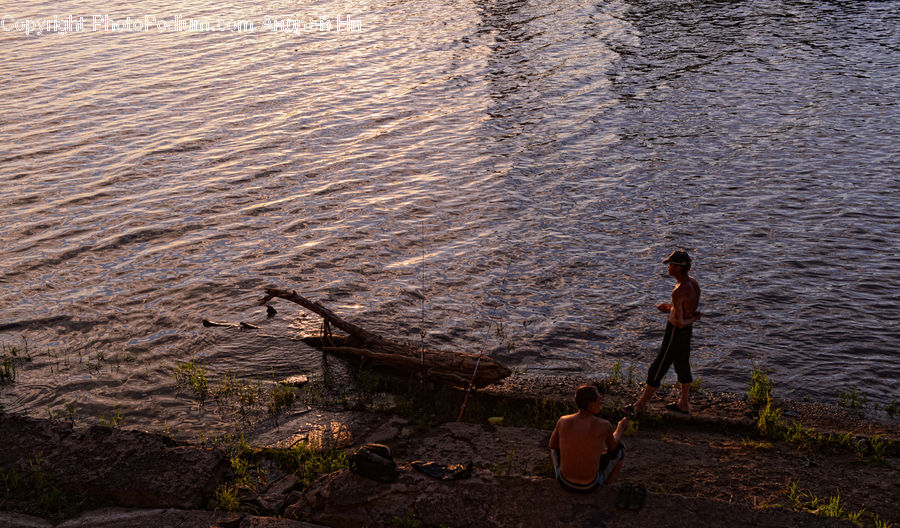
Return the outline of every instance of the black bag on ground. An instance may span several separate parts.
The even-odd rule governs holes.
[[[376,481],[387,483],[395,481],[399,474],[392,456],[390,449],[386,445],[372,443],[364,445],[357,449],[352,456],[350,460],[350,468],[353,472]]]

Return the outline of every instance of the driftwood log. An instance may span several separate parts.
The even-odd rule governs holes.
[[[276,297],[293,302],[321,316],[324,322],[322,335],[319,342],[323,351],[349,354],[369,358],[375,362],[411,373],[423,372],[426,378],[465,386],[472,382],[477,386],[485,386],[496,382],[510,375],[511,371],[506,367],[488,356],[464,352],[454,352],[426,349],[389,340],[345,320],[320,304],[298,295],[296,292],[277,289],[265,289],[266,295],[259,304],[264,305]],[[329,326],[333,326],[349,334],[346,338],[331,338]]]

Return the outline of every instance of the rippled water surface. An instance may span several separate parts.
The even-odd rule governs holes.
[[[424,324],[428,346],[478,351],[486,345],[499,359],[529,372],[604,374],[617,359],[643,375],[662,337],[664,317],[653,308],[674,286],[659,261],[677,246],[692,251],[705,318],[694,328],[693,368],[709,388],[743,392],[753,361],[772,372],[779,394],[829,401],[852,389],[883,405],[897,396],[900,302],[900,175],[897,154],[900,2],[640,2],[561,0],[409,0],[54,2],[25,1],[0,7],[5,27],[0,36],[0,341],[9,345],[26,338],[35,357],[2,392],[4,407],[45,415],[71,405],[86,417],[118,411],[129,425],[196,427],[204,419],[174,384],[172,368],[193,357],[217,378],[230,370],[249,380],[318,372],[322,356],[292,339],[316,324],[284,303],[272,320],[255,303],[268,285],[296,289],[375,331],[418,342]],[[153,16],[158,21],[254,22],[253,30],[219,31],[105,29],[103,15],[116,22]],[[24,33],[24,20],[85,16],[85,31]],[[259,323],[258,332],[201,327],[203,318]],[[296,32],[271,31],[264,23],[286,17],[308,23]],[[338,27],[337,17],[360,23],[353,32]],[[328,17],[330,32],[308,24]]]

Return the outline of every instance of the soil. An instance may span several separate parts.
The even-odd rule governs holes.
[[[803,402],[779,401],[787,422],[799,421],[805,429],[849,436],[852,446],[797,447],[757,434],[754,410],[739,396],[701,392],[692,396],[693,415],[681,416],[663,409],[675,392],[662,390],[660,396],[637,421],[637,429],[626,437],[626,460],[617,480],[588,495],[565,492],[553,478],[548,453],[549,428],[515,426],[514,416],[504,416],[500,426],[476,417],[474,401],[461,422],[391,409],[390,395],[373,395],[369,406],[355,404],[353,411],[339,407],[299,405],[291,414],[258,430],[251,440],[252,445],[288,447],[301,442],[352,450],[371,441],[389,445],[400,470],[398,481],[385,485],[344,470],[323,476],[304,489],[285,490],[284,503],[273,511],[286,519],[232,513],[226,522],[223,514],[187,508],[190,504],[157,504],[166,515],[184,519],[184,526],[330,526],[334,527],[385,526],[608,526],[613,527],[782,526],[855,526],[847,519],[830,519],[792,502],[787,493],[793,483],[810,499],[837,497],[845,515],[863,510],[861,526],[874,526],[876,518],[886,526],[900,521],[900,428],[895,416]],[[103,460],[101,451],[114,453],[112,434],[100,430],[74,431],[61,424],[22,425],[7,416],[0,423],[0,435],[24,453],[44,452],[47,475],[65,473],[68,484],[83,479],[99,487],[98,474],[113,483],[122,454]],[[133,463],[118,471],[138,481],[158,483],[171,477],[173,463],[202,459],[208,468],[218,468],[221,461],[208,457],[208,449],[167,439],[156,441],[142,433],[121,431],[120,442],[129,444],[125,452]],[[6,500],[0,509],[0,526],[125,526],[129,514],[116,511],[117,524],[102,523],[99,508],[124,507],[140,518],[153,517],[147,498],[139,494],[116,492],[115,487],[104,497],[86,497],[94,511],[82,512],[66,522],[36,511],[34,503]],[[477,395],[505,403],[495,408],[513,410],[537,401],[570,402],[575,388],[589,379],[516,377]],[[415,470],[410,463],[417,460],[449,465],[472,463],[472,477],[445,483]],[[620,409],[635,399],[639,388],[601,383],[607,418],[617,421]],[[643,485],[649,492],[641,510],[616,509],[616,496],[625,484]],[[209,490],[209,471],[186,471],[197,482],[178,482],[179,489]],[[66,444],[81,458],[92,453],[85,475],[64,456]],[[894,443],[883,450],[883,461],[874,460],[868,443],[880,437]],[[2,470],[24,465],[23,455],[6,450]],[[156,495],[167,498],[174,495],[160,488]],[[163,478],[152,477],[164,467]],[[94,440],[102,450],[90,448]],[[192,497],[191,505],[204,502]],[[41,444],[52,442],[52,451]],[[199,455],[185,454],[193,448]]]
[[[347,471],[330,475],[312,485],[299,509],[304,519],[331,526],[389,526],[398,519],[412,518],[424,521],[425,525],[470,526],[796,526],[854,525],[848,521],[829,520],[805,511],[789,499],[788,491],[794,482],[808,499],[838,497],[845,514],[865,510],[859,521],[866,526],[874,525],[875,516],[886,524],[900,520],[900,465],[897,421],[890,417],[812,403],[780,401],[787,422],[798,421],[808,430],[849,436],[862,447],[795,447],[760,436],[755,430],[755,413],[743,399],[732,395],[703,392],[692,397],[692,415],[687,417],[664,410],[665,403],[675,395],[665,390],[638,422],[637,431],[625,438],[627,458],[617,481],[586,497],[563,491],[554,480],[547,450],[551,430],[475,423],[450,422],[423,429],[398,416],[373,421],[360,416],[346,434],[356,444],[373,441],[390,445],[403,473],[396,485],[375,484]],[[569,399],[578,385],[596,380],[518,378],[486,391],[499,397]],[[408,465],[416,459],[450,465],[472,463],[476,469],[471,482],[439,483],[418,473]],[[639,512],[615,509],[615,496],[624,484],[642,484],[650,493]],[[637,388],[617,386],[602,395],[607,409],[620,409],[637,398]],[[883,463],[875,463],[862,446],[875,435],[894,442]],[[460,501],[457,496],[468,488],[471,501]]]

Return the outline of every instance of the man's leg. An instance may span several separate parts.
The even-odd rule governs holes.
[[[603,455],[600,460],[600,473],[602,476],[602,484],[607,484],[614,481],[619,472],[624,461],[624,445],[620,444],[613,452],[608,452]]]
[[[690,367],[689,354],[690,356],[690,345],[692,333],[692,327],[689,327],[677,330],[675,334],[672,338],[672,344],[674,359],[674,366],[678,376],[678,380],[681,384],[681,395],[678,401],[678,407],[683,411],[690,412],[690,400],[689,400],[691,384],[693,380]]]
[[[678,406],[681,410],[686,412],[690,412],[690,400],[689,400],[691,384],[689,383],[681,383],[681,395],[678,402]]]
[[[657,388],[650,385],[646,385],[641,395],[638,399],[633,405],[635,412],[642,412],[646,411],[649,401],[656,392]]]
[[[613,482],[616,478],[622,466],[624,459],[618,462],[613,470],[604,482],[604,484],[608,484]]]
[[[647,408],[650,399],[655,393],[660,385],[665,374],[672,364],[674,358],[671,352],[672,339],[675,328],[670,322],[667,322],[664,338],[657,356],[649,368],[647,378],[647,383],[642,394],[639,398],[633,405],[634,410],[638,412],[644,412]]]

